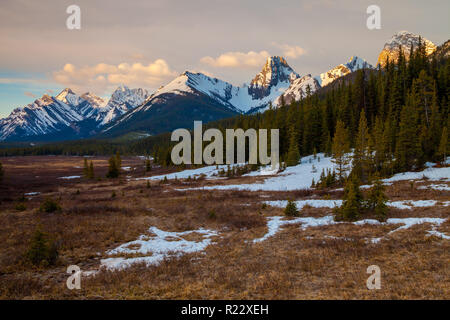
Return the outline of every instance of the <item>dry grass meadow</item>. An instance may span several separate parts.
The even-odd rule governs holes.
[[[149,187],[145,180],[137,181],[133,178],[166,173],[167,169],[156,168],[146,175],[142,158],[123,158],[122,166],[137,168],[123,173],[120,179],[106,180],[107,158],[93,157],[95,173],[100,179],[59,179],[64,176],[82,175],[83,157],[43,156],[39,157],[14,157],[1,159],[6,175],[0,186],[0,298],[5,299],[450,299],[450,241],[428,235],[429,225],[423,224],[394,233],[390,238],[377,244],[367,244],[364,238],[381,236],[397,227],[392,225],[333,225],[302,230],[296,225],[287,225],[273,237],[258,243],[248,241],[264,235],[267,230],[266,217],[283,214],[283,209],[263,206],[262,200],[311,199],[340,199],[343,192],[301,190],[293,192],[274,192],[175,190],[186,186],[195,187],[211,184],[248,182],[259,178],[238,178],[227,180],[169,181],[163,184],[153,180]],[[96,276],[82,277],[82,290],[69,290],[66,286],[66,267],[75,264],[85,271],[98,268],[106,250],[136,239],[152,226],[168,231],[182,231],[203,228],[216,230],[220,233],[204,251],[167,259],[157,266],[136,265],[121,271],[101,271]],[[38,226],[55,240],[59,247],[59,257],[55,265],[35,267],[25,257],[33,233]],[[450,191],[424,190],[407,182],[398,182],[386,188],[390,200],[419,199],[450,200]],[[449,217],[450,207],[437,206],[407,210],[391,209],[388,217]],[[366,286],[367,266],[376,264],[382,269],[381,290],[368,290]],[[38,212],[38,208],[47,196],[57,200],[63,209],[59,212],[49,213]],[[317,217],[329,215],[332,209],[304,207],[301,215]],[[23,193],[40,192],[24,202],[25,207],[18,211],[17,206]],[[439,226],[439,231],[450,234],[450,220]],[[324,235],[350,238],[338,240]]]

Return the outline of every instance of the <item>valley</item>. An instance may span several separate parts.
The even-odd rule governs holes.
[[[216,166],[187,169],[164,168],[154,164],[151,171],[146,171],[144,157],[123,157],[121,174],[119,179],[104,179],[108,169],[108,157],[87,157],[94,165],[95,179],[83,178],[83,157],[51,156],[9,157],[2,160],[5,175],[0,190],[0,296],[19,299],[287,299],[442,299],[449,295],[449,270],[450,202],[450,167],[430,164],[423,171],[398,174],[383,180],[388,198],[387,222],[381,223],[370,213],[364,214],[355,222],[334,222],[333,209],[344,196],[341,188],[310,189],[312,178],[316,180],[322,169],[334,166],[327,156],[318,155],[301,158],[301,163],[282,172],[264,169],[233,177],[221,177]],[[57,243],[59,255],[56,264],[49,266],[32,266],[24,259],[34,233],[39,228]],[[382,290],[366,290],[367,267],[376,264],[382,269]],[[68,290],[65,285],[68,265],[77,265],[83,271],[80,290]],[[61,208],[54,212],[40,212],[39,208],[48,197],[57,201]],[[285,217],[286,200],[296,200],[299,217]],[[369,186],[360,189],[367,193]]]

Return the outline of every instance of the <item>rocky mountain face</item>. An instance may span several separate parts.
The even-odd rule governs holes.
[[[99,126],[103,126],[108,124],[112,122],[127,112],[142,104],[149,96],[149,94],[147,90],[140,88],[134,89],[130,89],[125,86],[119,86],[113,93],[110,99],[104,108],[100,109],[95,119],[99,122]]]
[[[352,72],[354,72],[360,69],[367,68],[374,68],[366,61],[356,56],[352,56],[347,63],[341,64],[330,70],[321,74],[315,78],[321,87],[325,86],[329,84],[335,80]]]
[[[292,81],[300,77],[287,63],[287,61],[282,57],[276,56],[268,58],[261,72],[259,73],[252,79],[248,88],[248,92],[252,97],[254,99],[261,99],[271,94],[271,93],[275,87],[290,85]]]
[[[432,54],[438,59],[448,58],[450,55],[450,40],[447,40],[446,42],[436,48],[436,51]]]
[[[393,36],[389,41],[385,43],[383,50],[379,54],[377,65],[385,66],[387,60],[392,61],[397,61],[400,51],[403,50],[406,59],[408,59],[411,51],[411,47],[416,48],[419,46],[420,41],[425,44],[425,50],[427,55],[432,54],[436,49],[436,45],[430,41],[418,35],[411,33],[407,31],[401,31],[393,35]]]
[[[301,82],[300,76],[289,66],[284,58],[275,56],[269,58],[261,71],[251,80],[250,84],[246,84],[240,87],[219,79],[210,77],[201,73],[194,73],[187,71],[183,73],[168,84],[162,87],[147,99],[144,104],[112,123],[102,131],[106,134],[113,134],[125,132],[125,128],[132,128],[138,130],[147,130],[151,134],[160,133],[153,131],[159,124],[155,127],[153,118],[148,120],[144,126],[142,119],[147,119],[149,114],[153,114],[156,109],[161,113],[168,114],[172,112],[169,108],[177,107],[180,114],[193,113],[199,117],[206,116],[198,114],[199,110],[194,111],[192,101],[209,101],[213,110],[209,120],[216,120],[225,115],[252,113],[266,109],[270,103],[277,105],[282,100],[277,100],[281,94],[290,88],[288,100],[299,96],[298,90],[306,91],[306,85],[311,83],[311,93],[317,89],[317,83],[309,76],[309,80],[305,76]],[[173,123],[168,123],[164,130],[172,130]]]
[[[321,87],[318,81],[309,74],[302,77],[296,79],[292,81],[288,89],[281,95],[275,99],[274,104],[276,106],[282,105],[283,103],[288,104],[294,101],[298,101],[315,92]]]
[[[87,137],[99,132],[101,127],[143,102],[149,93],[142,89],[129,89],[125,87],[119,87],[107,103],[101,98],[91,93],[85,93],[79,96],[68,87],[54,97],[46,95],[26,106],[13,110],[9,116],[0,120],[0,141],[39,141],[66,140]]]

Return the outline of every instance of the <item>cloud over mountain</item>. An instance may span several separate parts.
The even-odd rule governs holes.
[[[278,48],[282,51],[283,56],[284,56],[288,58],[295,59],[301,56],[306,54],[306,50],[296,45],[281,44],[274,42],[273,41],[272,45]]]
[[[90,66],[77,67],[70,63],[65,64],[61,70],[56,71],[52,74],[54,81],[66,87],[70,87],[80,92],[87,91],[94,91],[102,94],[107,90],[120,84],[123,84],[132,87],[144,87],[153,88],[158,87],[166,82],[177,74],[171,69],[166,61],[162,59],[158,59],[146,65],[141,63],[121,63],[117,65],[102,63]]]
[[[201,61],[203,63],[214,67],[227,68],[251,67],[250,68],[256,67],[260,67],[260,65],[264,64],[267,59],[270,55],[269,52],[265,51],[256,52],[254,51],[250,51],[246,53],[240,52],[227,52],[222,54],[216,58],[208,56],[202,58]]]

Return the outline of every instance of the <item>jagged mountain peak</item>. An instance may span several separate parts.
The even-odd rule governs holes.
[[[357,56],[352,56],[349,60],[345,65],[347,67],[353,72],[360,69],[367,68],[372,68],[372,66],[365,60]]]
[[[425,51],[427,55],[432,54],[436,49],[436,45],[429,40],[419,35],[404,30],[396,33],[386,42],[382,50],[379,55],[377,64],[384,66],[387,60],[396,62],[397,60],[401,49],[405,55],[405,58],[408,59],[410,54],[411,46],[416,49],[421,41],[425,46]]]
[[[337,79],[350,73],[365,68],[374,68],[367,61],[357,56],[352,56],[347,63],[339,65],[328,71],[321,74],[315,78],[318,82],[321,87],[325,86],[331,83]]]
[[[261,99],[271,94],[272,88],[277,86],[281,84],[288,87],[293,80],[300,77],[288,64],[285,58],[278,56],[272,56],[267,59],[266,63],[262,69],[252,80],[248,89],[249,94],[255,99]]]
[[[63,90],[55,97],[56,99],[65,103],[68,103],[67,98],[68,95],[75,95],[75,94],[70,88],[66,88]]]

